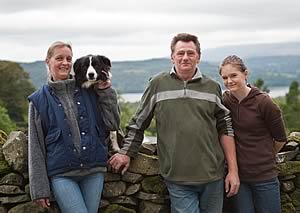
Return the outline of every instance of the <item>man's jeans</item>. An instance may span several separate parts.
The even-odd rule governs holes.
[[[241,182],[238,194],[234,198],[233,196],[236,213],[281,213],[280,194],[280,185],[277,177],[269,180],[260,182],[248,183]]]
[[[166,181],[166,184],[169,192],[171,203],[171,212],[174,213],[222,213],[223,200],[224,186],[224,180],[222,179],[217,181],[205,184],[193,185],[180,185],[176,184]]]
[[[51,184],[53,193],[62,213],[97,213],[99,206],[102,191],[103,187],[104,177],[103,173],[97,173],[82,177],[66,177],[58,176],[51,178]]]

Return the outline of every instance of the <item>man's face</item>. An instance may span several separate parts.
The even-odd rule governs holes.
[[[178,74],[184,73],[188,74],[189,73],[194,74],[196,67],[200,60],[200,57],[197,51],[196,45],[191,40],[190,42],[178,41],[175,46],[174,50],[171,56],[172,62],[175,66],[175,68]]]

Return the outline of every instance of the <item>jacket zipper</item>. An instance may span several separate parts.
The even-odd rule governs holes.
[[[187,81],[184,81],[184,89],[183,87],[184,91],[184,96],[186,96],[186,91],[187,85]]]
[[[238,117],[237,119],[239,122],[240,118],[240,103],[238,103],[237,108],[237,117]]]

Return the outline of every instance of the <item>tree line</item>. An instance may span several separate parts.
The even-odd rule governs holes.
[[[36,89],[32,83],[28,75],[18,63],[6,61],[0,61],[0,129],[8,133],[13,130],[26,130],[28,120],[27,116],[28,112],[28,104],[27,97]],[[273,99],[279,106],[281,108],[285,122],[287,132],[296,131],[300,131],[300,90],[298,81],[293,81],[289,87],[289,92],[283,97]],[[126,127],[135,111],[139,103],[130,103],[125,101],[120,94],[119,101],[121,112],[121,127],[124,132]],[[253,84],[267,92],[270,90],[264,85],[263,79],[259,79]],[[154,120],[146,132],[146,135],[156,135]]]
[[[288,93],[285,96],[276,98],[273,99],[275,103],[279,106],[282,111],[283,117],[285,122],[286,132],[289,133],[295,131],[300,131],[300,89],[298,81],[294,81],[290,84]],[[125,101],[121,96],[119,102],[121,110],[121,127],[123,131],[126,131],[126,127],[138,106],[138,102],[134,103],[130,103]],[[252,84],[257,87],[263,91],[269,93],[270,89],[264,84],[264,80],[259,78]],[[151,124],[145,133],[147,135],[156,136],[156,129],[154,120],[152,120]]]

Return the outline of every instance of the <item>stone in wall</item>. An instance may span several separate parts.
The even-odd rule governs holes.
[[[6,160],[1,160],[0,163],[0,176],[3,175],[7,174],[12,171],[12,169],[8,164]]]
[[[5,156],[5,159],[12,168],[22,174],[28,172],[28,162],[27,164],[28,156],[28,144],[27,137],[23,132],[19,131],[14,131],[10,133],[6,142],[2,147],[4,156]]]
[[[110,202],[113,204],[118,204],[128,206],[136,206],[138,205],[138,201],[137,198],[133,197],[125,196],[120,196],[110,199]]]
[[[143,178],[144,177],[140,174],[133,173],[126,171],[124,175],[121,177],[123,181],[131,183],[135,183],[140,182]]]
[[[156,149],[156,144],[149,144],[145,146],[142,146],[136,158],[132,160],[127,172],[123,175],[121,175],[121,182],[117,177],[113,178],[106,178],[105,183],[105,188],[102,199],[102,203],[106,202],[106,205],[101,207],[101,212],[109,213],[112,212],[145,212],[147,213],[170,212],[168,192],[164,183],[159,174],[159,167],[157,155],[153,155]],[[113,191],[118,192],[122,188],[121,192],[113,194]],[[124,186],[125,188],[125,193],[123,194]],[[122,181],[125,184],[121,184]],[[115,187],[115,189],[111,188]]]
[[[282,213],[293,213],[300,212],[300,186],[299,182],[300,178],[300,165],[299,150],[297,155],[297,153],[296,152],[296,156],[289,160],[285,162],[278,164],[279,176],[280,183],[281,189],[281,195]],[[299,148],[300,136],[300,132],[298,133],[294,133],[289,136],[288,139],[289,144],[294,146],[294,147],[294,151],[298,146]],[[293,150],[288,150],[293,154],[294,154]],[[285,149],[287,150],[292,148],[290,147],[289,147]],[[295,146],[294,145],[296,144],[299,144]],[[289,156],[289,153],[285,153],[288,154]]]
[[[166,213],[170,212],[170,209],[168,203],[164,204],[166,205],[161,205],[147,201],[142,201],[139,206],[139,212],[152,213]]]
[[[5,207],[1,206],[0,207],[0,213],[7,213],[7,209]]]
[[[170,203],[166,186],[159,174],[159,168],[158,159],[154,152],[155,148],[145,149],[145,146],[140,152],[135,160],[133,160],[129,170],[123,175],[108,172],[105,176],[105,184],[101,204],[101,212],[108,213],[122,212],[127,213],[170,213]],[[47,210],[39,207],[34,203],[30,201],[29,192],[28,176],[26,176],[27,171],[27,149],[18,147],[27,144],[27,139],[24,143],[17,139],[17,137],[25,139],[20,132],[13,133],[15,139],[11,139],[16,143],[9,145],[16,150],[23,151],[13,153],[15,157],[25,156],[26,158],[20,161],[26,162],[26,169],[21,165],[15,166],[19,163],[8,153],[4,154],[4,159],[1,159],[1,148],[0,151],[0,213],[14,213],[18,212],[27,213],[37,213],[41,212],[56,213],[60,212],[55,202],[51,202],[51,208]],[[278,165],[281,186],[282,213],[288,213],[300,212],[300,152],[298,155],[292,159]],[[25,152],[24,155],[19,153]],[[296,139],[294,135],[292,139]],[[6,163],[9,159],[10,163]]]
[[[300,189],[297,189],[293,191],[290,195],[290,196],[292,200],[293,205],[297,207],[300,206]]]
[[[13,185],[21,187],[24,185],[24,178],[20,175],[16,173],[10,173],[4,176],[0,179],[0,185],[5,185],[3,184],[9,185]]]
[[[143,191],[147,192],[148,193],[165,194],[167,194],[168,191],[166,186],[163,181],[163,179],[159,176],[154,176],[152,177],[147,177],[143,179],[142,183],[142,187]]]
[[[131,184],[133,185],[129,185],[126,190],[125,195],[129,196],[135,194],[139,191],[141,190],[141,184]]]
[[[28,194],[23,194],[25,195],[8,196],[2,196],[0,197],[0,201],[1,205],[6,204],[16,204],[25,202],[30,201],[30,198]]]
[[[294,181],[295,181],[295,186],[298,188],[300,188],[300,173],[297,173],[296,177]],[[300,160],[299,159],[299,161],[300,161]]]
[[[104,183],[103,194],[104,197],[107,198],[115,197],[120,196],[124,194],[126,190],[126,184],[124,182],[120,181],[114,181],[112,182],[108,182]]]
[[[118,213],[116,212],[125,213],[136,213],[136,211],[132,209],[128,208],[125,207],[117,204],[113,204],[111,205],[104,210],[103,213]]]
[[[2,194],[9,195],[13,195],[24,194],[26,193],[22,190],[21,190],[19,186],[9,185],[1,185],[0,188],[0,193]]]
[[[141,153],[138,153],[137,157],[131,161],[130,168],[129,166],[128,171],[139,174],[146,175],[158,175],[159,173],[159,165],[157,156],[152,156]]]
[[[292,203],[284,203],[282,206],[282,213],[296,213],[296,210]]]

